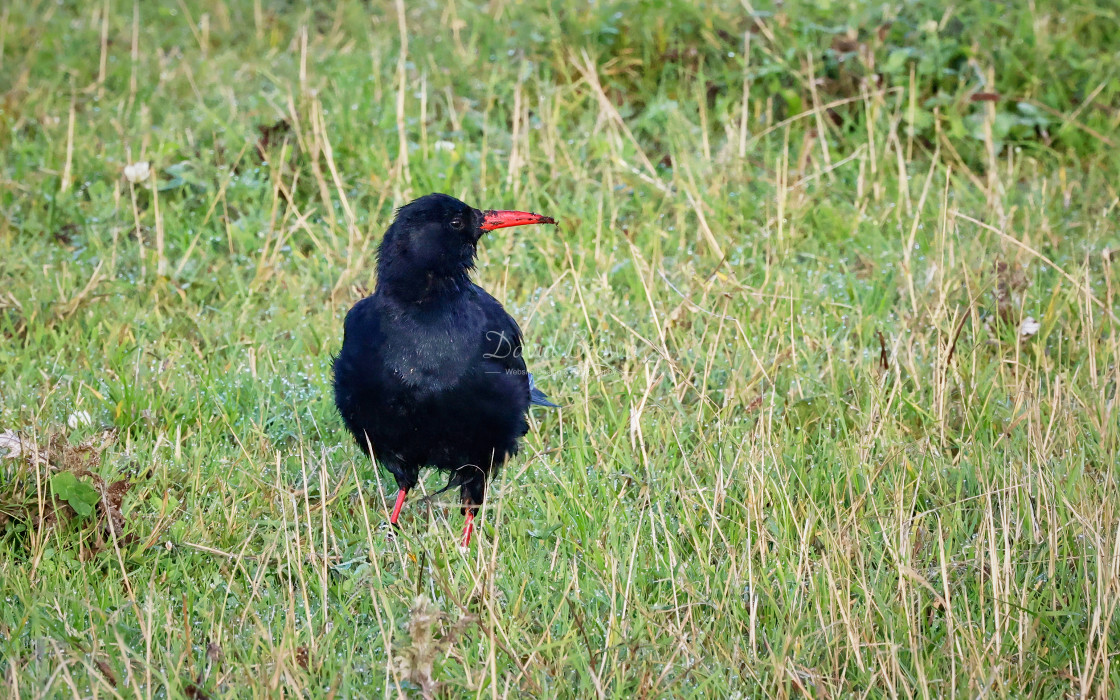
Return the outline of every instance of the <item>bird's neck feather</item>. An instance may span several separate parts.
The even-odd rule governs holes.
[[[378,291],[399,302],[424,306],[439,306],[455,299],[465,293],[471,285],[468,270],[463,270],[451,275],[411,269],[406,272],[389,265],[380,267],[378,277]]]

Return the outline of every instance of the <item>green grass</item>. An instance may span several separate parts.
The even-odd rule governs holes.
[[[0,427],[37,444],[31,455],[0,460],[0,678],[11,697],[197,697],[421,695],[579,697],[1110,697],[1120,681],[1119,307],[1120,15],[1114,2],[787,3],[750,9],[733,2],[445,3],[342,3],[332,10],[237,0],[63,3],[22,0],[0,8]],[[374,249],[396,206],[433,190],[485,207],[531,208],[560,218],[561,228],[489,234],[476,276],[523,323],[528,363],[561,411],[537,411],[522,453],[494,483],[475,547],[461,555],[453,494],[406,506],[401,537],[388,539],[386,505],[394,487],[348,439],[329,399],[330,365],[347,307],[374,287]],[[150,161],[150,180],[129,184],[125,165]]]

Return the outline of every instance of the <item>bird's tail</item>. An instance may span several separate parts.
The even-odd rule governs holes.
[[[533,405],[545,406],[546,407],[558,408],[559,406],[549,401],[547,396],[535,386],[532,374],[530,372],[529,377],[530,403]]]

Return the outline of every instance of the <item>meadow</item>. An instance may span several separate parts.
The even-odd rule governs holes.
[[[1118,481],[1120,350],[1120,7],[1110,0],[1034,0],[1030,3],[680,0],[369,2],[15,0],[0,7],[0,690],[7,697],[1115,697],[1120,679],[1120,485]],[[475,279],[503,302],[525,330],[527,364],[559,410],[535,410],[522,452],[493,483],[472,548],[461,553],[455,493],[409,501],[396,538],[386,528],[395,485],[353,445],[331,403],[330,367],[348,307],[373,289],[376,247],[397,206],[436,190],[483,208],[529,209],[557,217],[561,226],[498,230],[484,238]],[[445,482],[432,472],[419,488],[432,495]]]

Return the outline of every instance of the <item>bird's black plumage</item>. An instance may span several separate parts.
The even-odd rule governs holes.
[[[379,246],[376,291],[354,305],[346,316],[343,345],[334,362],[335,403],[345,423],[362,449],[393,474],[401,492],[392,519],[394,523],[405,493],[416,484],[421,467],[429,466],[450,472],[449,486],[458,486],[470,520],[484,498],[487,478],[518,450],[518,440],[528,432],[527,413],[530,404],[552,405],[534,385],[521,354],[522,337],[519,327],[496,299],[470,280],[478,241],[487,229],[530,223],[554,223],[551,219],[522,212],[479,211],[448,195],[430,194],[401,208]]]

